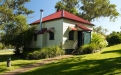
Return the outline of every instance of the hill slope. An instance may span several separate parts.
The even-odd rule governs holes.
[[[41,67],[36,68],[28,72],[21,74],[24,75],[36,75],[34,74],[39,75],[37,74],[42,75],[121,75],[121,44],[117,45],[109,47],[108,47],[104,49],[100,52],[92,54],[82,55],[73,56],[73,57],[67,59],[63,59],[56,62],[54,62],[50,64],[45,65]]]

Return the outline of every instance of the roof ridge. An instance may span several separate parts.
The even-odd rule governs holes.
[[[42,19],[52,15],[56,13],[62,12],[61,11],[57,11],[59,12],[56,12],[47,16],[43,17]]]
[[[64,18],[72,20],[78,22],[92,25],[95,25],[90,22],[80,17],[76,16],[76,15],[64,10],[61,10],[59,11],[49,15],[42,18],[42,22],[50,21],[53,20],[61,18]],[[38,20],[34,22],[29,25],[40,23],[39,22],[39,20]]]

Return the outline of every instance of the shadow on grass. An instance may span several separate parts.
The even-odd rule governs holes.
[[[102,52],[102,54],[109,53],[116,53],[121,54],[121,49],[117,50],[113,50]]]
[[[3,54],[5,55],[0,55],[0,63],[4,63],[2,64],[0,64],[0,73],[5,71],[9,68],[7,68],[7,59],[10,58],[11,58],[12,62],[14,60],[18,60],[18,58],[14,56],[12,55],[14,54]],[[5,62],[6,64],[4,64]]]
[[[38,68],[32,71],[25,73],[20,74],[22,75],[104,75],[104,74],[108,75],[121,74],[121,57],[107,59],[95,60],[85,60],[79,57],[76,57],[76,59],[74,58],[64,59],[59,62],[57,62],[49,64],[46,65]],[[114,72],[115,71],[117,72]]]
[[[6,54],[4,55],[0,55],[0,62],[3,62],[7,61],[8,58],[11,58],[11,60],[16,60],[20,58],[16,57],[12,54]]]

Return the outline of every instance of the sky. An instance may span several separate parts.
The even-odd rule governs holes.
[[[54,7],[57,2],[61,0],[30,0],[32,1],[28,3],[24,6],[27,7],[29,9],[33,10],[34,12],[34,13],[28,16],[28,22],[29,24],[39,19],[40,19],[40,9],[43,9],[44,10],[43,14],[43,18],[44,17],[56,12],[56,11],[55,7]],[[120,26],[121,28],[121,16],[120,16],[114,21],[116,22],[111,22],[109,18],[103,17],[99,19],[92,22],[95,26],[102,26],[104,28],[108,29],[108,33],[107,34],[111,33],[113,31],[121,31]],[[111,5],[112,4],[114,4],[118,7],[116,7],[117,11],[121,14],[121,9],[120,0],[110,0]]]

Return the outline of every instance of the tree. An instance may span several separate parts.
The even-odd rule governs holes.
[[[19,48],[22,47],[24,47],[28,45],[32,39],[33,33],[33,31],[30,31],[34,28],[28,28],[28,26],[27,21],[25,16],[30,14],[34,12],[33,11],[28,9],[25,6],[24,8],[24,4],[30,1],[31,0],[1,0],[0,7],[0,28],[3,33],[4,31],[4,34],[1,39],[3,39],[0,41],[6,45],[13,45],[15,47],[17,55],[18,54],[20,54]]]
[[[121,43],[121,32],[117,32],[113,31],[113,32],[109,34],[106,38],[107,42],[108,40],[109,46],[119,44]]]
[[[65,10],[71,13],[76,14],[78,13],[78,10],[76,9],[78,6],[79,1],[77,0],[62,0],[58,2],[57,2],[55,6],[56,10],[57,11],[61,10]]]
[[[31,0],[1,0],[0,3],[0,24],[4,23],[2,22],[7,23],[13,20],[15,16],[22,14],[24,15],[28,15],[34,12],[32,10],[28,10],[25,6],[24,8],[24,4],[30,1]]]
[[[27,47],[31,42],[33,37],[32,37],[34,34],[33,30],[35,29],[33,28],[28,28],[27,22],[25,17],[23,15],[19,15],[18,17],[17,15],[14,21],[16,22],[12,23],[11,23],[8,25],[7,26],[8,29],[6,29],[6,35],[2,36],[2,38],[1,42],[6,45],[11,45],[15,47],[16,51],[15,50],[16,54],[20,54],[20,49],[19,48]]]
[[[96,32],[101,34],[105,36],[108,31],[107,29],[100,27],[102,26],[98,26],[93,28],[93,32]]]
[[[117,10],[116,9],[116,5],[112,4],[111,5],[109,0],[73,0],[75,1],[69,0],[62,0],[58,2],[57,2],[55,6],[56,10],[61,10],[63,9],[74,14],[75,12],[76,10],[77,15],[76,13],[76,15],[86,20],[91,21],[92,21],[101,17],[109,17],[111,18],[109,19],[114,21],[115,19],[119,14]],[[70,11],[73,9],[75,10],[75,11]],[[79,11],[79,12],[77,11],[78,9]]]

